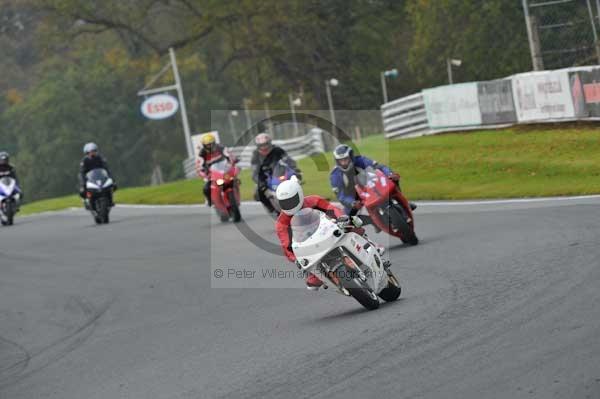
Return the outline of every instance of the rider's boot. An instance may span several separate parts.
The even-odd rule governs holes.
[[[306,285],[307,289],[313,291],[317,291],[323,284],[323,283],[317,276],[312,273],[310,273],[307,278],[306,281]]]

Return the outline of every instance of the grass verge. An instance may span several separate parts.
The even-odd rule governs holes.
[[[600,129],[592,124],[582,125],[561,125],[521,126],[502,130],[447,134],[404,140],[389,141],[381,136],[370,137],[357,144],[360,153],[387,164],[402,175],[402,188],[411,199],[441,199],[445,200],[580,195],[600,193]],[[128,188],[119,190],[116,194],[116,202],[130,204],[185,204],[204,203],[201,180],[175,181],[159,186]],[[333,166],[331,154],[323,154],[299,161],[306,182],[304,186],[305,192],[332,197],[329,181],[329,172]],[[81,205],[77,196],[69,196],[25,204],[23,214],[63,209]],[[246,169],[241,175],[243,200],[251,200],[254,187],[249,173]]]

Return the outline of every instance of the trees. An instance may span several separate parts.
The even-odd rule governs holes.
[[[464,0],[411,0],[408,5],[407,10],[414,27],[413,43],[409,55],[409,67],[420,83],[428,86],[446,83],[445,64],[446,58],[461,58],[464,62],[459,72],[464,81],[484,80],[504,77],[513,73],[527,70],[531,68],[525,26],[523,21],[522,8],[520,2]]]
[[[245,0],[3,0],[0,31],[0,144],[15,154],[19,168],[32,199],[72,192],[81,145],[87,140],[98,141],[123,185],[146,184],[154,163],[160,164],[167,179],[181,177],[180,163],[186,153],[178,117],[151,123],[140,117],[137,91],[165,65],[167,48],[175,46],[193,132],[211,129],[210,109],[241,108],[242,98],[252,98],[256,107],[261,109],[265,90],[272,93],[271,108],[288,109],[288,92],[304,92],[303,106],[309,109],[327,109],[324,80],[333,77],[340,79],[335,101],[337,109],[377,109],[381,102],[379,71],[395,67],[400,71],[400,78],[388,83],[391,98],[413,93],[422,88],[445,82],[445,57],[456,56],[466,61],[458,72],[460,80],[489,79],[528,69],[530,63],[520,5],[505,1],[447,0]],[[161,83],[173,83],[168,75]]]

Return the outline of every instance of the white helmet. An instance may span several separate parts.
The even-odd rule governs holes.
[[[292,176],[291,179],[283,182],[277,187],[276,193],[276,197],[279,203],[281,210],[286,214],[292,216],[298,212],[302,208],[304,200],[304,196],[302,188],[296,176]]]
[[[95,143],[91,142],[88,143],[83,146],[83,153],[86,154],[87,154],[93,151],[98,151],[98,147]]]

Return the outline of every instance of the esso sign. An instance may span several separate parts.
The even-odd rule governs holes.
[[[179,105],[177,99],[171,95],[163,94],[159,94],[148,98],[141,104],[141,111],[143,115],[150,119],[156,120],[168,118],[177,112]]]

